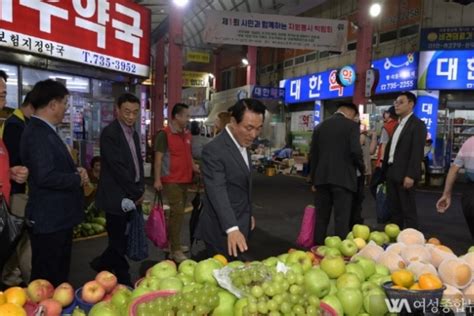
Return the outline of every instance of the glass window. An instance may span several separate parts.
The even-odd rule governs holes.
[[[23,87],[23,92],[25,93],[31,90],[36,82],[48,79],[59,80],[57,81],[65,82],[68,90],[72,92],[85,93],[90,93],[90,83],[88,78],[65,74],[35,69],[27,68],[23,68],[23,79],[22,83]]]
[[[1,64],[0,65],[0,69],[6,72],[8,76],[7,85],[7,101],[6,106],[12,108],[18,108],[18,67],[13,65]]]

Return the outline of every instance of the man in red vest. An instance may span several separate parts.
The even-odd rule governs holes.
[[[181,230],[187,198],[187,190],[193,179],[193,172],[199,173],[199,166],[193,162],[191,142],[192,137],[186,126],[190,117],[188,104],[177,103],[173,108],[172,113],[172,118],[168,126],[159,132],[155,141],[155,158],[154,173],[155,177],[154,188],[158,191],[163,191],[167,198],[170,208],[167,218],[168,235],[170,247],[170,258],[178,263],[184,261],[188,257],[183,253],[189,250],[189,248],[181,245]]]

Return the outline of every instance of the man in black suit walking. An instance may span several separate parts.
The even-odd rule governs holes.
[[[134,127],[140,112],[140,102],[137,97],[126,92],[118,98],[116,112],[118,117],[102,131],[100,139],[101,163],[101,172],[96,197],[97,208],[106,211],[106,223],[108,235],[108,246],[101,256],[94,259],[91,263],[91,267],[97,271],[108,270],[115,273],[119,283],[131,286],[131,281],[129,271],[129,265],[125,257],[127,242],[127,226],[130,219],[129,210],[122,207],[124,199],[130,199],[139,209],[144,197],[144,174],[143,165],[138,134]]]
[[[266,108],[260,101],[252,99],[242,99],[229,109],[231,116],[231,121],[217,137],[205,146],[202,152],[202,173],[205,186],[205,194],[203,200],[203,208],[196,231],[196,238],[205,241],[208,257],[220,253],[230,259],[248,250],[247,242],[250,232],[255,226],[255,220],[252,214],[251,192],[252,188],[251,175],[251,160],[247,149],[260,133],[263,126],[265,112]]]
[[[363,175],[365,170],[360,142],[360,134],[359,125],[353,120],[359,110],[353,103],[340,103],[336,112],[333,116],[319,124],[314,130],[311,149],[311,173],[313,188],[316,192],[315,197],[315,204],[317,211],[314,240],[316,245],[322,245],[326,236],[331,213],[333,206],[335,213],[335,233],[344,240],[350,229],[350,221],[353,196],[357,189],[357,180],[356,169]]]
[[[400,226],[400,228],[418,228],[418,223],[415,199],[415,184],[421,177],[421,167],[424,155],[424,149],[427,133],[426,125],[412,113],[416,102],[416,96],[410,92],[403,92],[397,98],[395,102],[395,109],[400,121],[391,139],[387,145],[384,156],[383,169],[386,177],[387,189],[387,196],[392,214],[392,222]]]
[[[28,180],[29,198],[26,207],[25,214],[30,224],[29,231],[32,253],[32,264],[31,279],[47,279],[55,286],[67,281],[69,274],[73,233],[73,227],[84,220],[83,193],[82,186],[88,182],[87,171],[83,168],[76,168],[70,153],[65,144],[56,131],[56,125],[60,124],[68,107],[68,89],[60,83],[50,79],[36,83],[31,93],[31,101],[35,109],[35,113],[26,127],[21,138],[20,151],[21,160],[31,173]]]

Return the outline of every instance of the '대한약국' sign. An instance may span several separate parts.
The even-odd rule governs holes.
[[[347,32],[347,21],[339,20],[261,14],[221,11],[208,11],[206,21],[204,33],[204,41],[212,43],[217,43],[266,47],[305,49],[333,51],[343,51],[346,44]]]

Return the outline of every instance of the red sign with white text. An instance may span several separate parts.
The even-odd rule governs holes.
[[[40,54],[140,76],[147,77],[149,72],[150,11],[144,7],[127,0],[80,0],[54,1],[26,0],[0,0],[0,45],[33,53]]]

